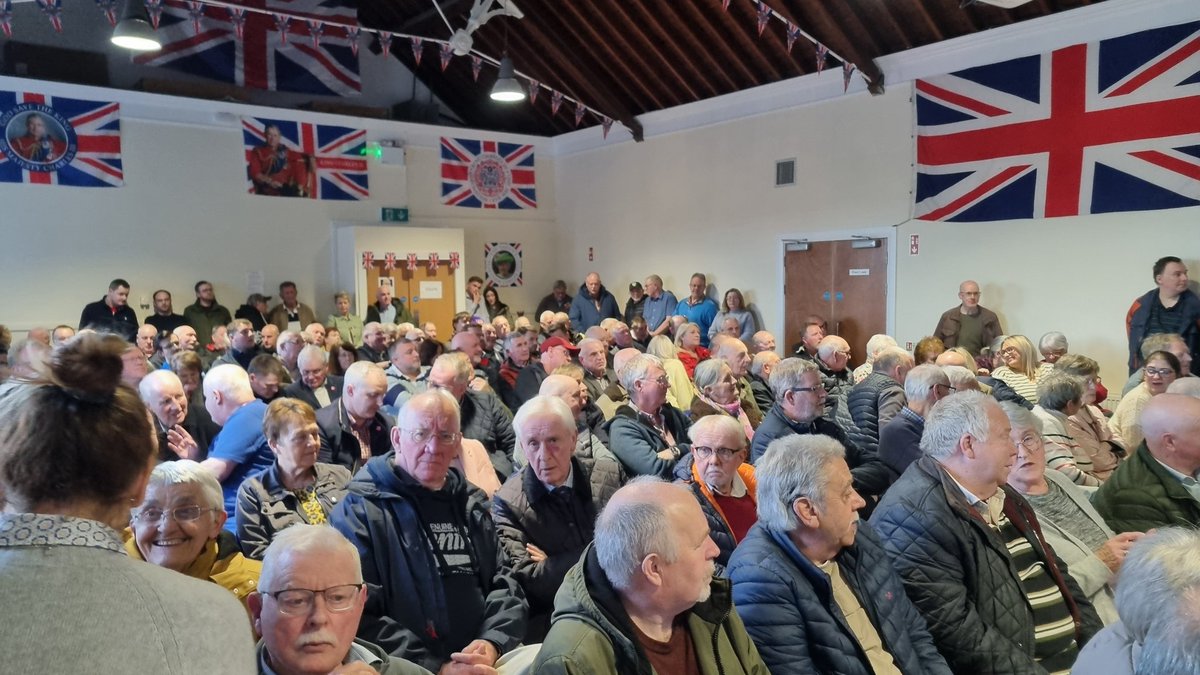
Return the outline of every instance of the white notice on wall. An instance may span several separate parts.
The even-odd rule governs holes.
[[[443,295],[443,281],[421,281],[419,287],[419,295],[422,299],[433,300],[442,299]]]
[[[850,268],[849,271],[849,276],[869,276],[870,271],[869,268]]]

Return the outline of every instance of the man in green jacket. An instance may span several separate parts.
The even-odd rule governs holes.
[[[709,536],[708,526],[700,507],[687,488],[644,475],[617,491],[596,521],[594,543],[586,549],[580,562],[570,569],[556,597],[552,625],[530,672],[537,675],[567,673],[650,675],[666,671],[695,674],[765,674],[769,673],[733,607],[729,581],[713,577],[718,548]]]
[[[213,330],[217,326],[225,326],[232,322],[233,318],[228,309],[216,301],[212,283],[202,279],[195,284],[196,301],[184,309],[184,317],[186,322],[195,329],[199,342],[197,350],[202,356],[208,353],[205,347],[211,343]]]
[[[1200,527],[1200,439],[1200,400],[1179,394],[1164,393],[1152,398],[1143,410],[1141,423],[1146,437],[1132,457],[1123,462],[1093,497],[1093,505],[1113,530],[1119,533],[1175,525]]]

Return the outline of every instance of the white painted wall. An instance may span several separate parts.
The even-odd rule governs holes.
[[[275,295],[278,283],[289,278],[298,284],[302,300],[312,305],[322,319],[333,309],[333,222],[377,223],[381,206],[408,206],[413,227],[458,228],[464,232],[463,270],[471,275],[483,271],[483,246],[488,241],[521,242],[527,245],[526,286],[502,292],[502,298],[515,309],[532,309],[555,273],[542,266],[555,245],[553,162],[541,139],[491,133],[486,138],[537,144],[538,210],[497,212],[441,205],[437,142],[441,133],[480,138],[475,132],[227,104],[0,77],[1,88],[122,102],[122,145],[126,185],[102,189],[0,184],[0,286],[11,290],[0,295],[0,321],[18,333],[36,325],[76,324],[83,304],[101,298],[111,278],[124,277],[132,283],[131,303],[142,317],[146,314],[137,305],[159,287],[172,291],[177,311],[194,300],[193,283],[202,278],[214,282],[218,299],[232,311],[246,299],[248,272],[262,272],[269,295]],[[365,127],[370,140],[396,138],[408,143],[406,167],[370,165],[371,199],[355,203],[262,197],[246,194],[242,142],[237,119],[242,114]]]

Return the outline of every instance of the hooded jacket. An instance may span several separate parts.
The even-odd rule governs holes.
[[[571,322],[572,331],[583,332],[592,327],[599,325],[602,320],[608,318],[621,319],[621,310],[614,296],[601,284],[597,299],[593,301],[584,283],[572,300],[568,314]],[[600,305],[597,309],[597,300]]]
[[[452,654],[467,645],[447,643],[443,637],[450,634],[450,622],[476,621],[475,638],[487,640],[502,654],[516,647],[526,632],[527,606],[524,593],[513,575],[499,543],[484,493],[468,483],[456,469],[450,469],[443,490],[451,495],[468,536],[485,610],[484,616],[468,617],[448,605],[435,556],[427,542],[420,509],[421,493],[426,491],[417,481],[393,465],[394,451],[368,461],[351,482],[349,491],[331,518],[332,525],[358,547],[362,562],[364,580],[370,590],[357,635],[363,639],[383,647],[387,651],[436,673]]]
[[[589,545],[581,561],[569,571],[556,597],[551,629],[529,672],[533,675],[588,674],[654,675],[654,671],[632,634],[632,622],[622,605],[619,596],[600,567],[593,545]],[[729,580],[714,577],[709,599],[692,607],[687,613],[686,624],[691,635],[700,672],[705,675],[769,674],[733,606]]]

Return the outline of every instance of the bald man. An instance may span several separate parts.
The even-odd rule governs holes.
[[[1143,410],[1142,423],[1145,439],[1130,458],[1123,462],[1095,494],[1092,501],[1097,510],[1115,532],[1145,531],[1152,528],[1176,525],[1194,527],[1200,526],[1200,439],[1200,400],[1180,394],[1164,393],[1152,398]]]
[[[939,319],[933,335],[941,340],[947,348],[959,346],[963,347],[974,356],[978,355],[983,347],[990,345],[993,340],[1004,332],[996,314],[980,305],[981,292],[978,283],[972,280],[961,282],[958,294],[960,305],[947,310]]]

